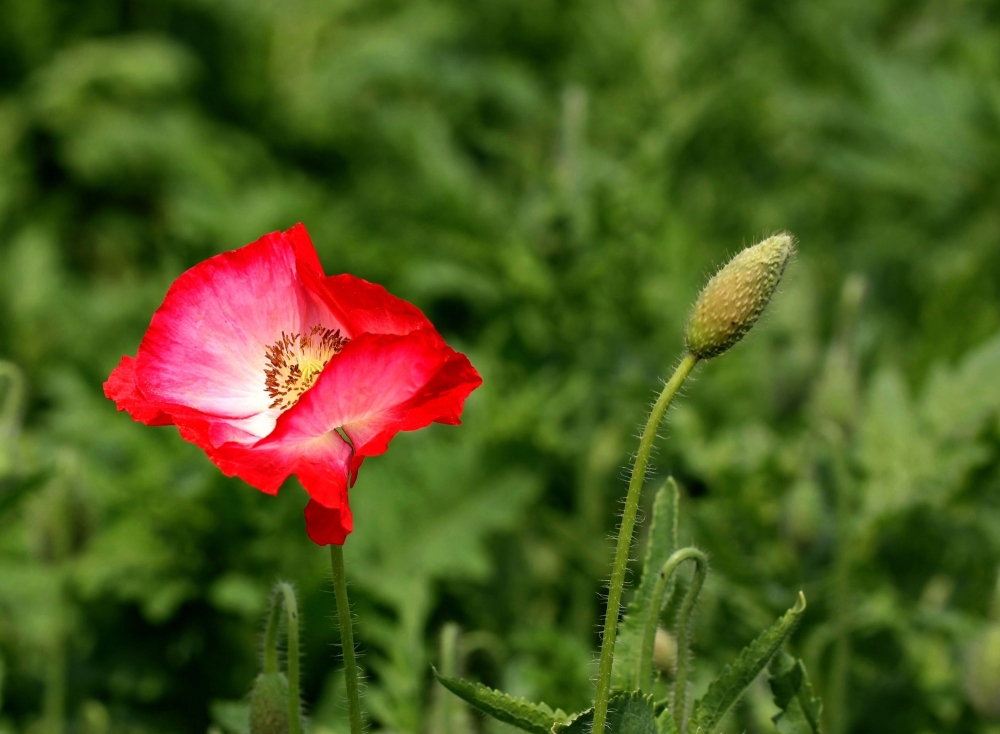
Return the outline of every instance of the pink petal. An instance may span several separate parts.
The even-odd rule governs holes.
[[[104,385],[105,396],[114,401],[119,411],[127,411],[135,420],[151,426],[173,425],[172,417],[163,410],[161,405],[153,403],[145,399],[136,386],[135,365],[136,359],[124,355],[121,362],[113,371]]]
[[[384,452],[390,439],[400,430],[416,430],[435,421],[457,424],[466,397],[482,380],[465,357],[448,347],[433,329],[422,329],[404,336],[364,334],[351,341],[327,366],[311,389],[279,421],[272,436],[265,440],[301,441],[342,427],[353,443],[355,451],[354,468],[358,468],[363,457]]]
[[[162,306],[157,311],[138,351],[136,383],[141,394],[151,402],[176,404],[227,420],[237,431],[213,436],[212,441],[234,440],[237,435],[260,437],[269,434],[280,411],[268,408],[272,402],[264,388],[266,359],[265,350],[285,333],[301,333],[318,324],[331,329],[343,327],[301,281],[304,275],[314,279],[322,276],[319,262],[302,224],[284,233],[272,233],[243,248],[213,257],[182,274],[169,290]]]
[[[325,304],[345,328],[347,335],[353,338],[364,333],[404,335],[420,329],[433,328],[426,316],[415,306],[388,293],[385,288],[348,274],[326,277],[306,276],[312,288],[323,300]]]
[[[310,496],[325,507],[344,510],[349,516],[347,492],[347,479],[352,449],[337,432],[333,431],[297,440],[287,436],[281,439],[271,436],[254,446],[231,444],[205,451],[226,475],[238,477],[255,487],[269,494],[276,494],[281,485],[290,475],[295,474]]]

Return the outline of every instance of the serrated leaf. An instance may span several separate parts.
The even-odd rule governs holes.
[[[654,588],[660,568],[677,548],[678,499],[679,491],[675,481],[671,476],[658,491],[655,497],[646,554],[639,586],[627,607],[625,615],[620,624],[616,643],[612,676],[612,687],[623,690],[639,689],[638,670],[644,627],[649,614],[660,614],[660,609],[652,609]]]
[[[722,672],[710,685],[706,693],[695,703],[689,728],[690,734],[713,734],[727,713],[738,700],[746,689],[777,652],[796,627],[806,607],[805,595],[800,592],[798,602],[773,625],[760,635],[743,650],[732,664],[726,666]]]
[[[776,728],[782,734],[821,734],[820,721],[822,710],[822,702],[815,696],[803,663],[789,654],[779,651],[772,661],[769,667],[770,676],[769,680],[775,703],[782,711],[773,717]]]
[[[659,734],[678,734],[676,723],[669,708],[664,708],[658,715],[657,720],[658,730]]]
[[[567,720],[564,713],[554,711],[544,703],[536,704],[521,698],[517,698],[479,683],[440,675],[437,670],[433,669],[434,674],[439,682],[447,689],[480,711],[502,722],[535,734],[550,734],[554,726]]]
[[[609,734],[661,734],[654,711],[654,701],[652,695],[645,695],[637,691],[614,691],[611,696],[605,730]],[[550,734],[592,734],[594,712],[592,708],[573,716],[568,722],[555,725]]]

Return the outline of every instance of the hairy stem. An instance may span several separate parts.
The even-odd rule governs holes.
[[[695,572],[678,614],[678,620],[676,633],[677,645],[673,714],[675,723],[679,732],[685,732],[685,714],[691,626],[691,616],[707,572],[707,558],[699,551],[693,548],[680,550],[675,556],[687,550],[694,551],[692,557],[696,562]]]
[[[264,674],[278,674],[277,649],[282,605],[284,605],[287,628],[287,665],[289,734],[301,734],[302,728],[300,705],[299,638],[297,602],[294,590],[287,582],[279,582],[275,587],[272,597],[272,603],[265,634],[264,651]]]
[[[344,662],[345,678],[351,734],[362,734],[362,725],[359,691],[359,678],[353,636],[351,613],[347,592],[342,545],[331,544],[331,563]]]
[[[697,363],[698,358],[689,353],[684,358],[666,384],[653,407],[643,431],[629,484],[623,516],[617,540],[616,550],[609,589],[599,665],[593,731],[602,734],[607,717],[614,650],[622,593],[634,526],[643,484],[651,450],[660,424],[671,402],[681,385]]]
[[[281,595],[276,588],[272,596],[272,603],[265,632],[264,649],[264,674],[274,674],[278,672],[277,663],[277,650],[282,600]]]
[[[638,680],[640,690],[647,691],[652,683],[652,667],[656,633],[659,617],[664,604],[668,586],[673,574],[684,561],[691,560],[695,562],[697,581],[689,590],[688,597],[692,591],[697,592],[703,583],[707,570],[707,559],[703,552],[696,548],[690,547],[678,550],[667,559],[659,572],[653,592],[652,600],[644,627],[640,655]]]
[[[301,734],[301,720],[299,680],[299,632],[297,602],[294,591],[289,583],[279,583],[278,588],[284,599],[287,624],[287,656],[286,663],[289,692],[289,714],[290,734]]]

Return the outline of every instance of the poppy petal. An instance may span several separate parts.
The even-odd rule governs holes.
[[[152,402],[181,405],[231,423],[250,436],[261,437],[271,432],[280,410],[269,408],[272,400],[265,390],[266,349],[284,334],[302,333],[316,324],[329,328],[343,328],[324,304],[312,294],[300,277],[304,272],[318,278],[319,263],[302,225],[285,233],[272,233],[245,247],[210,258],[182,274],[170,288],[140,346],[136,366],[136,384],[143,397]]]
[[[341,509],[330,509],[311,499],[304,510],[307,534],[313,542],[319,545],[327,545],[332,544],[343,545],[347,535],[353,530],[353,521],[349,512],[345,516]]]

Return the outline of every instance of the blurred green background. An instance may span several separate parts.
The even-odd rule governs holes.
[[[131,354],[173,278],[200,260],[303,220],[329,273],[354,272],[419,305],[486,380],[469,400],[463,425],[399,435],[386,456],[367,461],[352,495],[357,525],[345,549],[368,681],[364,701],[377,731],[439,734],[443,702],[428,673],[445,623],[461,625],[460,668],[486,683],[573,711],[589,701],[604,578],[636,425],[681,351],[684,315],[710,271],[741,246],[782,228],[796,233],[801,249],[765,319],[731,354],[701,366],[661,440],[655,470],[676,475],[684,490],[682,536],[708,551],[713,563],[695,635],[696,690],[804,589],[811,605],[793,642],[825,699],[827,733],[1000,732],[1000,530],[1000,5],[996,2],[669,0],[0,0],[0,358],[10,363],[0,380],[0,732],[231,732],[230,714],[255,675],[268,588],[279,577],[297,584],[304,616],[304,694],[316,734],[345,731],[326,552],[306,540],[301,513],[307,497],[292,480],[275,499],[225,477],[171,429],[135,425],[102,396],[101,384],[123,354]],[[728,732],[772,732],[770,691],[760,680],[730,718]],[[473,719],[468,730],[501,731]]]

